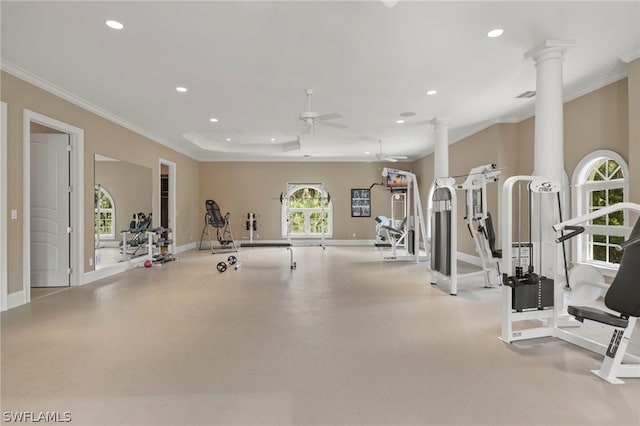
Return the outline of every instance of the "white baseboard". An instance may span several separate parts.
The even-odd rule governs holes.
[[[107,267],[84,273],[82,280],[81,285],[89,284],[98,280],[118,274],[142,265],[148,258],[147,256],[141,256],[125,262],[122,262],[107,266]]]
[[[7,303],[7,310],[10,309],[26,304],[25,295],[24,289],[20,291],[8,294]]]

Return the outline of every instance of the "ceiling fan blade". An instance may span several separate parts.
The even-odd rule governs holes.
[[[340,123],[335,123],[320,121],[316,121],[317,124],[329,127],[332,127],[340,129],[347,129],[348,127],[348,125]]]
[[[312,126],[305,122],[303,125],[301,133],[305,135],[310,133],[311,129]]]
[[[378,154],[377,153],[376,158],[381,161],[393,162],[397,162],[398,160],[394,157],[389,156],[385,154]]]
[[[322,120],[320,121],[337,119],[344,117],[342,115],[336,112],[335,112],[333,113],[332,113],[321,115],[317,117],[316,116],[316,120]]]

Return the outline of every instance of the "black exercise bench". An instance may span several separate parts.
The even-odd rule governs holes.
[[[640,219],[638,219],[631,233],[629,240],[620,245],[624,250],[623,255],[619,269],[605,296],[605,306],[616,313],[612,313],[588,306],[568,306],[568,313],[581,322],[588,320],[614,327],[614,331],[606,352],[600,370],[592,370],[592,373],[613,384],[625,383],[617,377],[640,378],[640,364],[622,364],[623,359],[637,320],[640,315]]]

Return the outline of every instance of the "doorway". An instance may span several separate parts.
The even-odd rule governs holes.
[[[30,195],[30,278],[32,288],[66,287],[70,285],[71,266],[70,261],[71,232],[70,205],[71,186],[70,181],[70,154],[71,150],[69,134],[57,132],[53,129],[32,125],[31,130],[30,156],[31,166]],[[34,131],[43,131],[47,133],[34,133]]]
[[[7,232],[7,214],[8,210],[7,201],[8,196],[7,175],[7,104],[4,102],[0,102],[0,311],[8,310],[8,283],[7,260],[7,243],[8,239]]]
[[[83,152],[84,130],[29,110],[24,110],[23,121],[23,295],[24,304],[32,299],[31,287],[63,287],[82,284],[81,275],[83,271],[82,259],[84,254],[83,237],[84,171]],[[42,210],[47,210],[54,205],[58,211],[56,219],[47,216]],[[38,137],[36,133],[49,133]],[[59,138],[59,142],[52,141]]]
[[[159,223],[161,227],[170,229],[172,233],[163,235],[166,238],[171,241],[164,249],[166,252],[175,253],[176,245],[176,235],[175,230],[176,224],[175,220],[176,212],[175,193],[176,195],[176,163],[160,158],[159,163],[159,209],[160,214]]]

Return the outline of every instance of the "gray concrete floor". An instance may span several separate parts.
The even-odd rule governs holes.
[[[588,373],[599,366],[601,357],[562,341],[548,338],[507,345],[500,341],[500,289],[486,289],[473,282],[461,284],[457,297],[449,296],[447,289],[432,286],[424,264],[382,261],[373,247],[307,247],[294,249],[298,270],[289,270],[289,253],[283,249],[250,249],[241,251],[242,269],[217,273],[215,264],[227,256],[195,251],[184,253],[178,261],[148,269],[140,268],[96,283],[38,298],[28,305],[2,313],[2,411],[68,412],[76,425],[258,425],[354,425],[640,425],[640,379],[628,379],[625,385],[611,385]]]

